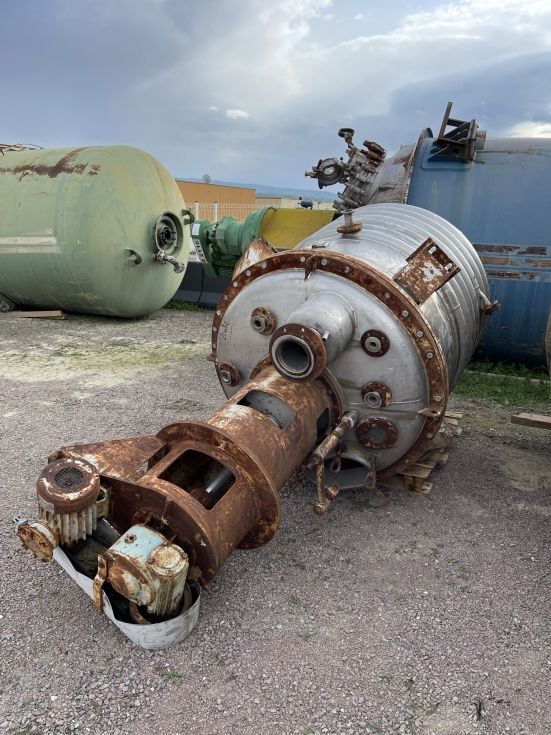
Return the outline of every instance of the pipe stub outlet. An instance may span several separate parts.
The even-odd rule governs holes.
[[[318,378],[323,372],[327,364],[327,357],[325,344],[320,334],[313,328],[303,325],[290,323],[284,325],[275,331],[270,342],[270,354],[273,364],[280,374],[292,380],[301,381],[312,381]]]

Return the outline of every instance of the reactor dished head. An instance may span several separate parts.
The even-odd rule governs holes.
[[[100,491],[100,479],[99,474],[93,465],[81,459],[61,458],[49,463],[39,477],[37,484],[37,495],[40,508],[55,514],[79,513],[95,503]]]

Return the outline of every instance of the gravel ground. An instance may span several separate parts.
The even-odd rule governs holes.
[[[199,626],[188,640],[167,652],[150,652],[134,648],[55,564],[43,565],[22,549],[11,528],[12,516],[35,514],[34,483],[50,452],[63,444],[155,432],[163,425],[184,417],[205,418],[224,396],[207,361],[210,314],[162,311],[144,320],[126,322],[77,316],[65,321],[0,319],[0,426],[3,450],[0,579],[0,733],[182,734],[303,735],[319,733],[545,735],[551,734],[548,561],[551,472],[549,433],[509,424],[510,410],[482,401],[453,401],[453,408],[465,411],[463,435],[454,440],[448,464],[435,472],[433,491],[428,497],[389,491],[386,505],[372,508],[363,492],[343,492],[322,520],[311,512],[312,488],[283,493],[283,524],[275,539],[262,549],[235,553],[203,597]]]

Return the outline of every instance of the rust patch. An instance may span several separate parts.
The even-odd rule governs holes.
[[[251,312],[250,323],[252,328],[260,334],[267,335],[271,334],[277,326],[277,319],[271,310],[265,307],[257,307]]]
[[[394,280],[412,295],[417,304],[422,304],[461,270],[430,237],[407,258],[407,265],[395,276]]]
[[[40,506],[53,513],[78,513],[96,502],[100,489],[100,477],[95,467],[83,459],[61,458],[47,465],[41,474],[37,482],[37,493]]]
[[[360,343],[362,350],[371,357],[380,357],[387,353],[390,346],[390,341],[386,334],[379,330],[368,330],[361,335]]]
[[[49,463],[61,457],[70,458],[81,458],[93,465],[101,475],[126,479],[137,479],[143,475],[147,469],[149,463],[153,464],[165,453],[166,449],[163,444],[155,435],[145,435],[140,437],[87,444],[75,445],[63,447],[49,457]]]
[[[483,264],[490,265],[513,265],[515,261],[510,258],[495,256],[481,256],[481,260]]]
[[[391,447],[395,445],[398,437],[398,429],[393,423],[383,418],[375,417],[363,421],[356,427],[356,435],[360,443],[367,448],[380,449]]]
[[[488,272],[489,278],[501,279],[514,280],[532,280],[536,277],[536,273],[529,272],[513,271],[492,271],[494,270]]]
[[[473,246],[478,253],[514,253],[520,255],[548,255],[550,249],[546,246],[527,246],[516,244],[499,244],[473,243]]]
[[[17,166],[5,168],[0,168],[0,173],[17,174],[20,180],[26,176],[34,174],[51,178],[55,178],[62,173],[71,174],[80,174],[84,173],[89,163],[73,163],[76,156],[86,148],[82,147],[71,150],[56,163],[51,165],[47,165],[39,162],[23,164]],[[94,164],[89,167],[89,175],[96,175],[101,169],[100,165]]]
[[[219,380],[223,383],[230,386],[235,386],[239,384],[240,380],[240,375],[238,370],[236,366],[230,363],[220,363],[216,368]]]

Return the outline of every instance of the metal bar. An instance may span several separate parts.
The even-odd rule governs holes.
[[[316,449],[312,454],[308,463],[308,467],[313,468],[323,463],[327,457],[338,445],[340,440],[347,431],[354,428],[359,418],[358,411],[352,410],[343,415],[342,419],[335,428]]]

